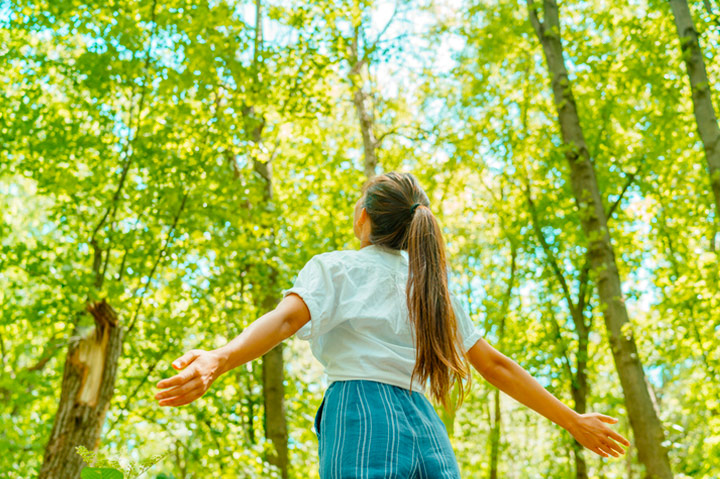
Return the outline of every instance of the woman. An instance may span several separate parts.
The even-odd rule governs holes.
[[[314,256],[300,272],[293,287],[283,292],[283,299],[275,309],[259,318],[228,344],[214,351],[191,350],[172,364],[182,372],[157,384],[163,391],[155,395],[161,406],[181,406],[201,397],[220,374],[259,357],[293,334],[310,342],[313,353],[325,368],[329,385],[315,419],[320,458],[320,476],[324,479],[367,477],[372,478],[459,478],[459,470],[445,427],[425,395],[425,389],[437,403],[450,404],[450,391],[456,387],[460,403],[468,389],[471,364],[488,382],[570,432],[584,446],[604,457],[621,455],[630,442],[604,424],[618,422],[613,418],[595,413],[581,415],[561,403],[512,360],[495,350],[485,341],[455,297],[448,292],[444,241],[426,195],[411,174],[388,173],[368,181],[354,211],[354,232],[362,244],[359,250],[330,252]]]

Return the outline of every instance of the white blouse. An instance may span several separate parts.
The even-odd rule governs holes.
[[[303,299],[312,317],[296,334],[301,339],[309,341],[313,355],[323,364],[329,384],[341,380],[364,379],[386,383],[409,389],[411,376],[415,362],[412,326],[409,319],[406,301],[406,286],[408,278],[407,253],[371,244],[359,250],[335,251],[314,256],[299,273],[293,287],[283,291],[283,298],[293,292]],[[482,336],[480,330],[474,325],[456,297],[451,294],[451,300],[464,350],[469,350]],[[423,392],[427,389],[415,377],[411,390]]]

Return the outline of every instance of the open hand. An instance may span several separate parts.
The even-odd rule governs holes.
[[[574,426],[568,430],[580,444],[603,457],[613,456],[618,457],[626,452],[618,443],[625,445],[626,447],[630,446],[630,442],[621,435],[609,428],[606,423],[613,424],[617,423],[618,419],[607,416],[597,413],[580,414]]]
[[[166,390],[156,393],[155,398],[160,406],[181,406],[190,403],[204,394],[219,375],[220,360],[212,351],[196,350],[191,350],[172,363],[173,368],[183,371],[174,376],[157,382],[157,388]]]

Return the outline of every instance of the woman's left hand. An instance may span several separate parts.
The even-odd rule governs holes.
[[[609,428],[606,424],[613,424],[617,423],[618,419],[597,413],[587,413],[578,415],[574,424],[568,430],[580,444],[603,457],[611,456],[618,457],[626,452],[620,445],[630,446],[630,442],[623,436]]]

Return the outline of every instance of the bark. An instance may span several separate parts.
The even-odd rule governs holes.
[[[530,190],[530,181],[527,177],[525,190],[526,200],[531,216],[533,229],[543,250],[550,268],[561,287],[563,296],[569,309],[577,337],[578,343],[576,354],[576,370],[574,374],[564,345],[562,358],[568,375],[570,379],[570,388],[574,403],[574,410],[583,415],[586,411],[586,403],[589,390],[587,379],[587,366],[590,323],[586,323],[583,313],[587,305],[586,297],[587,293],[589,268],[587,262],[581,268],[577,300],[573,300],[572,293],[558,262],[543,233],[538,214]],[[576,479],[587,479],[587,465],[584,459],[582,445],[573,439],[572,447],[576,470]],[[550,317],[557,334],[558,341],[562,341],[559,325],[555,319]]]
[[[666,450],[663,445],[664,437],[662,426],[646,386],[644,374],[621,291],[621,283],[607,226],[607,220],[593,166],[581,126],[563,57],[558,10],[555,0],[544,0],[544,21],[539,20],[533,0],[527,0],[530,20],[541,43],[546,60],[566,156],[571,172],[571,185],[580,214],[582,228],[589,242],[588,252],[591,268],[595,274],[600,299],[603,304],[603,315],[617,372],[619,376],[640,459],[646,469],[646,477],[665,479],[673,477]]]
[[[695,117],[699,135],[703,143],[710,180],[711,187],[715,202],[715,213],[716,223],[720,224],[720,126],[713,106],[710,87],[703,56],[700,46],[697,32],[695,28],[687,0],[669,0],[681,45],[683,58],[690,83]],[[713,249],[718,250],[715,244],[713,239]]]
[[[574,403],[574,410],[580,414],[586,413],[587,405],[588,386],[587,377],[588,342],[589,329],[586,325],[581,309],[577,308],[572,311],[573,320],[578,337],[577,362],[575,376],[571,378],[571,391]],[[587,466],[583,454],[583,447],[580,443],[573,439],[572,443],[573,453],[576,469],[576,479],[588,479]]]
[[[358,50],[358,44],[359,30],[356,28],[354,36],[351,43],[352,67],[349,76],[352,89],[353,99],[353,104],[355,108],[363,141],[364,163],[364,171],[367,179],[370,179],[376,175],[376,169],[378,164],[377,151],[378,142],[374,133],[374,124],[372,116],[367,106],[368,99],[363,87],[361,77],[361,71],[366,62],[365,58],[360,58]]]
[[[499,450],[501,435],[501,426],[502,414],[500,404],[500,391],[495,389],[493,399],[494,413],[492,417],[490,436],[490,471],[489,475],[490,479],[498,479]],[[516,276],[517,266],[517,245],[506,232],[510,242],[511,248],[511,259],[510,276],[500,312],[498,335],[498,347],[501,348],[503,343],[506,319],[508,313]]]
[[[274,451],[268,455],[268,462],[279,468],[284,479],[288,478],[288,450],[287,445],[288,437],[284,403],[284,376],[283,345],[279,344],[278,346],[263,356],[262,364],[265,420],[265,437],[272,442]]]
[[[267,457],[268,462],[280,469],[283,479],[288,478],[288,437],[284,401],[284,375],[283,344],[279,345],[267,353],[262,358],[262,370],[265,437],[273,444],[273,451]],[[264,200],[264,207],[269,208],[273,197],[272,190],[272,157],[265,161],[254,158],[254,169],[263,179],[265,183]],[[268,311],[274,309],[277,303],[275,294],[277,289],[277,270],[271,265],[267,283],[263,286],[268,293],[260,299],[261,310]],[[254,138],[256,144],[260,144],[263,119],[255,129]],[[271,233],[271,249],[276,249],[274,233]]]
[[[70,344],[65,365],[61,391],[61,397],[50,438],[45,450],[44,461],[38,477],[42,479],[64,479],[78,477],[83,466],[82,458],[76,453],[75,448],[81,445],[90,450],[95,449],[99,443],[101,430],[114,390],[118,359],[121,353],[124,331],[118,324],[117,314],[106,301],[102,300],[89,306],[88,310],[95,320],[95,327],[88,335]]]
[[[372,178],[376,173],[376,169],[378,162],[376,150],[376,141],[372,126],[372,119],[366,107],[366,95],[361,86],[356,86],[353,95],[353,101],[358,117],[363,143],[365,174],[368,179]]]
[[[265,459],[279,469],[284,479],[288,478],[288,437],[284,403],[284,364],[282,343],[262,357],[262,374],[264,414],[263,419],[265,437],[273,447]],[[261,207],[269,211],[273,199],[272,168],[273,156],[263,161],[259,156],[261,148],[257,148],[253,161],[253,169],[264,183],[263,198]],[[257,76],[259,69],[263,45],[262,12],[262,0],[255,0],[255,35],[253,47],[253,66],[256,74],[255,88],[259,89],[263,86]],[[264,115],[257,114],[253,105],[244,105],[242,110],[251,140],[259,147],[263,140],[263,131],[266,121]],[[277,270],[269,265],[268,282],[261,288],[268,292],[258,298],[260,307],[263,312],[272,310],[276,306]],[[255,440],[253,419],[255,404],[249,395],[247,399],[248,415],[246,424],[248,439],[252,444]],[[271,225],[266,225],[271,231],[269,240],[271,250],[276,249],[274,232]],[[230,164],[237,169],[237,163],[233,158]],[[249,382],[246,388],[251,391]],[[237,177],[240,171],[235,170]],[[275,256],[271,253],[269,257]]]
[[[490,455],[490,466],[489,479],[498,479],[498,465],[499,455],[500,433],[501,416],[500,399],[500,391],[496,389],[493,396],[494,410],[493,420],[491,424],[490,439],[491,448]]]
[[[279,469],[283,479],[288,479],[288,437],[286,417],[284,403],[284,372],[283,345],[280,344],[262,357],[262,372],[265,438],[272,444],[272,450],[267,457],[267,461]],[[273,156],[264,161],[256,156],[253,161],[254,171],[264,180],[263,207],[269,210],[273,199],[272,168]],[[261,309],[268,312],[276,307],[277,270],[271,265],[267,284],[263,286],[267,292],[260,300]],[[263,45],[262,14],[262,0],[256,0],[255,36],[253,62],[257,72],[258,63]],[[254,110],[252,106],[245,109],[254,125],[251,132],[253,141],[258,147],[262,142],[262,134],[266,119],[261,114],[259,118],[255,118]],[[271,250],[276,250],[274,229],[270,236]],[[260,87],[259,79],[256,86]],[[270,259],[275,254],[269,254]]]

